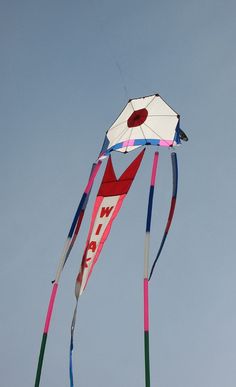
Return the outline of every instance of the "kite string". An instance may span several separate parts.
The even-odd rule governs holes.
[[[124,93],[126,100],[129,100],[129,95],[127,86],[125,82],[123,72],[121,67],[118,61],[119,60],[115,60],[115,63],[120,75],[121,80],[124,92]]]
[[[149,280],[149,282],[151,278],[157,262],[161,253],[167,237],[172,221],[174,214],[176,204],[178,185],[178,167],[177,156],[176,152],[172,152],[171,154],[172,170],[172,179],[173,183],[172,192],[172,197],[170,206],[169,213],[165,229],[157,255],[152,265],[151,272],[150,270]]]
[[[146,387],[150,387],[150,367],[149,344],[149,292],[148,285],[149,259],[150,237],[151,225],[152,211],[154,191],[159,156],[159,152],[155,152],[153,160],[151,179],[148,204],[146,224],[145,249],[144,250],[144,275],[143,286],[144,308],[144,347],[145,369],[145,375]]]
[[[106,33],[105,26],[105,24],[103,23],[101,24],[100,25],[100,31],[102,36],[103,34],[103,43],[104,45],[104,40],[106,41],[106,45],[108,49],[107,52],[110,52],[112,57],[114,61],[114,63],[118,71],[123,89],[124,93],[124,99],[125,101],[129,100],[129,96],[127,84],[126,85],[124,74],[122,68],[119,61],[118,61],[116,53]]]

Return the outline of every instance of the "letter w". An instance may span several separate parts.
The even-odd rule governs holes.
[[[104,216],[108,217],[109,216],[111,212],[114,207],[114,206],[110,207],[102,207],[100,217],[103,218]]]

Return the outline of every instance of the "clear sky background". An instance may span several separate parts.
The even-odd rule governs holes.
[[[1,256],[0,285],[1,303],[0,332],[0,378],[2,387],[22,387],[33,386],[46,310],[53,280],[62,248],[76,208],[81,197],[91,166],[101,148],[105,132],[123,108],[129,98],[158,93],[181,115],[181,125],[189,137],[189,142],[178,149],[179,169],[179,191],[175,218],[157,269],[150,284],[150,341],[152,386],[167,387],[234,387],[236,383],[235,355],[236,351],[235,214],[235,79],[236,57],[235,49],[236,1],[191,0],[141,1],[137,0],[31,1],[2,0],[0,4],[0,150],[1,196],[0,207],[1,231],[0,236]],[[142,286],[145,221],[153,148],[149,148],[133,186],[116,221],[86,290],[80,300],[75,338],[75,386],[144,387]],[[69,386],[68,367],[70,326],[74,305],[74,285],[81,259],[93,203],[103,171],[104,165],[96,181],[79,238],[62,275],[47,345],[41,387]],[[164,148],[161,153],[154,207],[151,243],[151,261],[155,257],[165,224],[171,193],[171,164],[168,150]],[[114,164],[119,175],[137,152],[126,156],[114,153]]]

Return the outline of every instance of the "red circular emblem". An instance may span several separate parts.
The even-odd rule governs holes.
[[[137,110],[132,113],[127,122],[128,128],[135,127],[142,125],[145,121],[148,115],[148,111],[144,108]]]

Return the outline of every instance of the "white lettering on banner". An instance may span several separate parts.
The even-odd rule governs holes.
[[[86,284],[88,275],[93,262],[98,250],[99,245],[103,236],[107,226],[111,219],[117,204],[120,196],[115,196],[111,197],[104,197],[99,208],[93,227],[89,242],[88,242],[86,254],[84,258],[83,271],[83,275],[81,287],[81,292]]]

